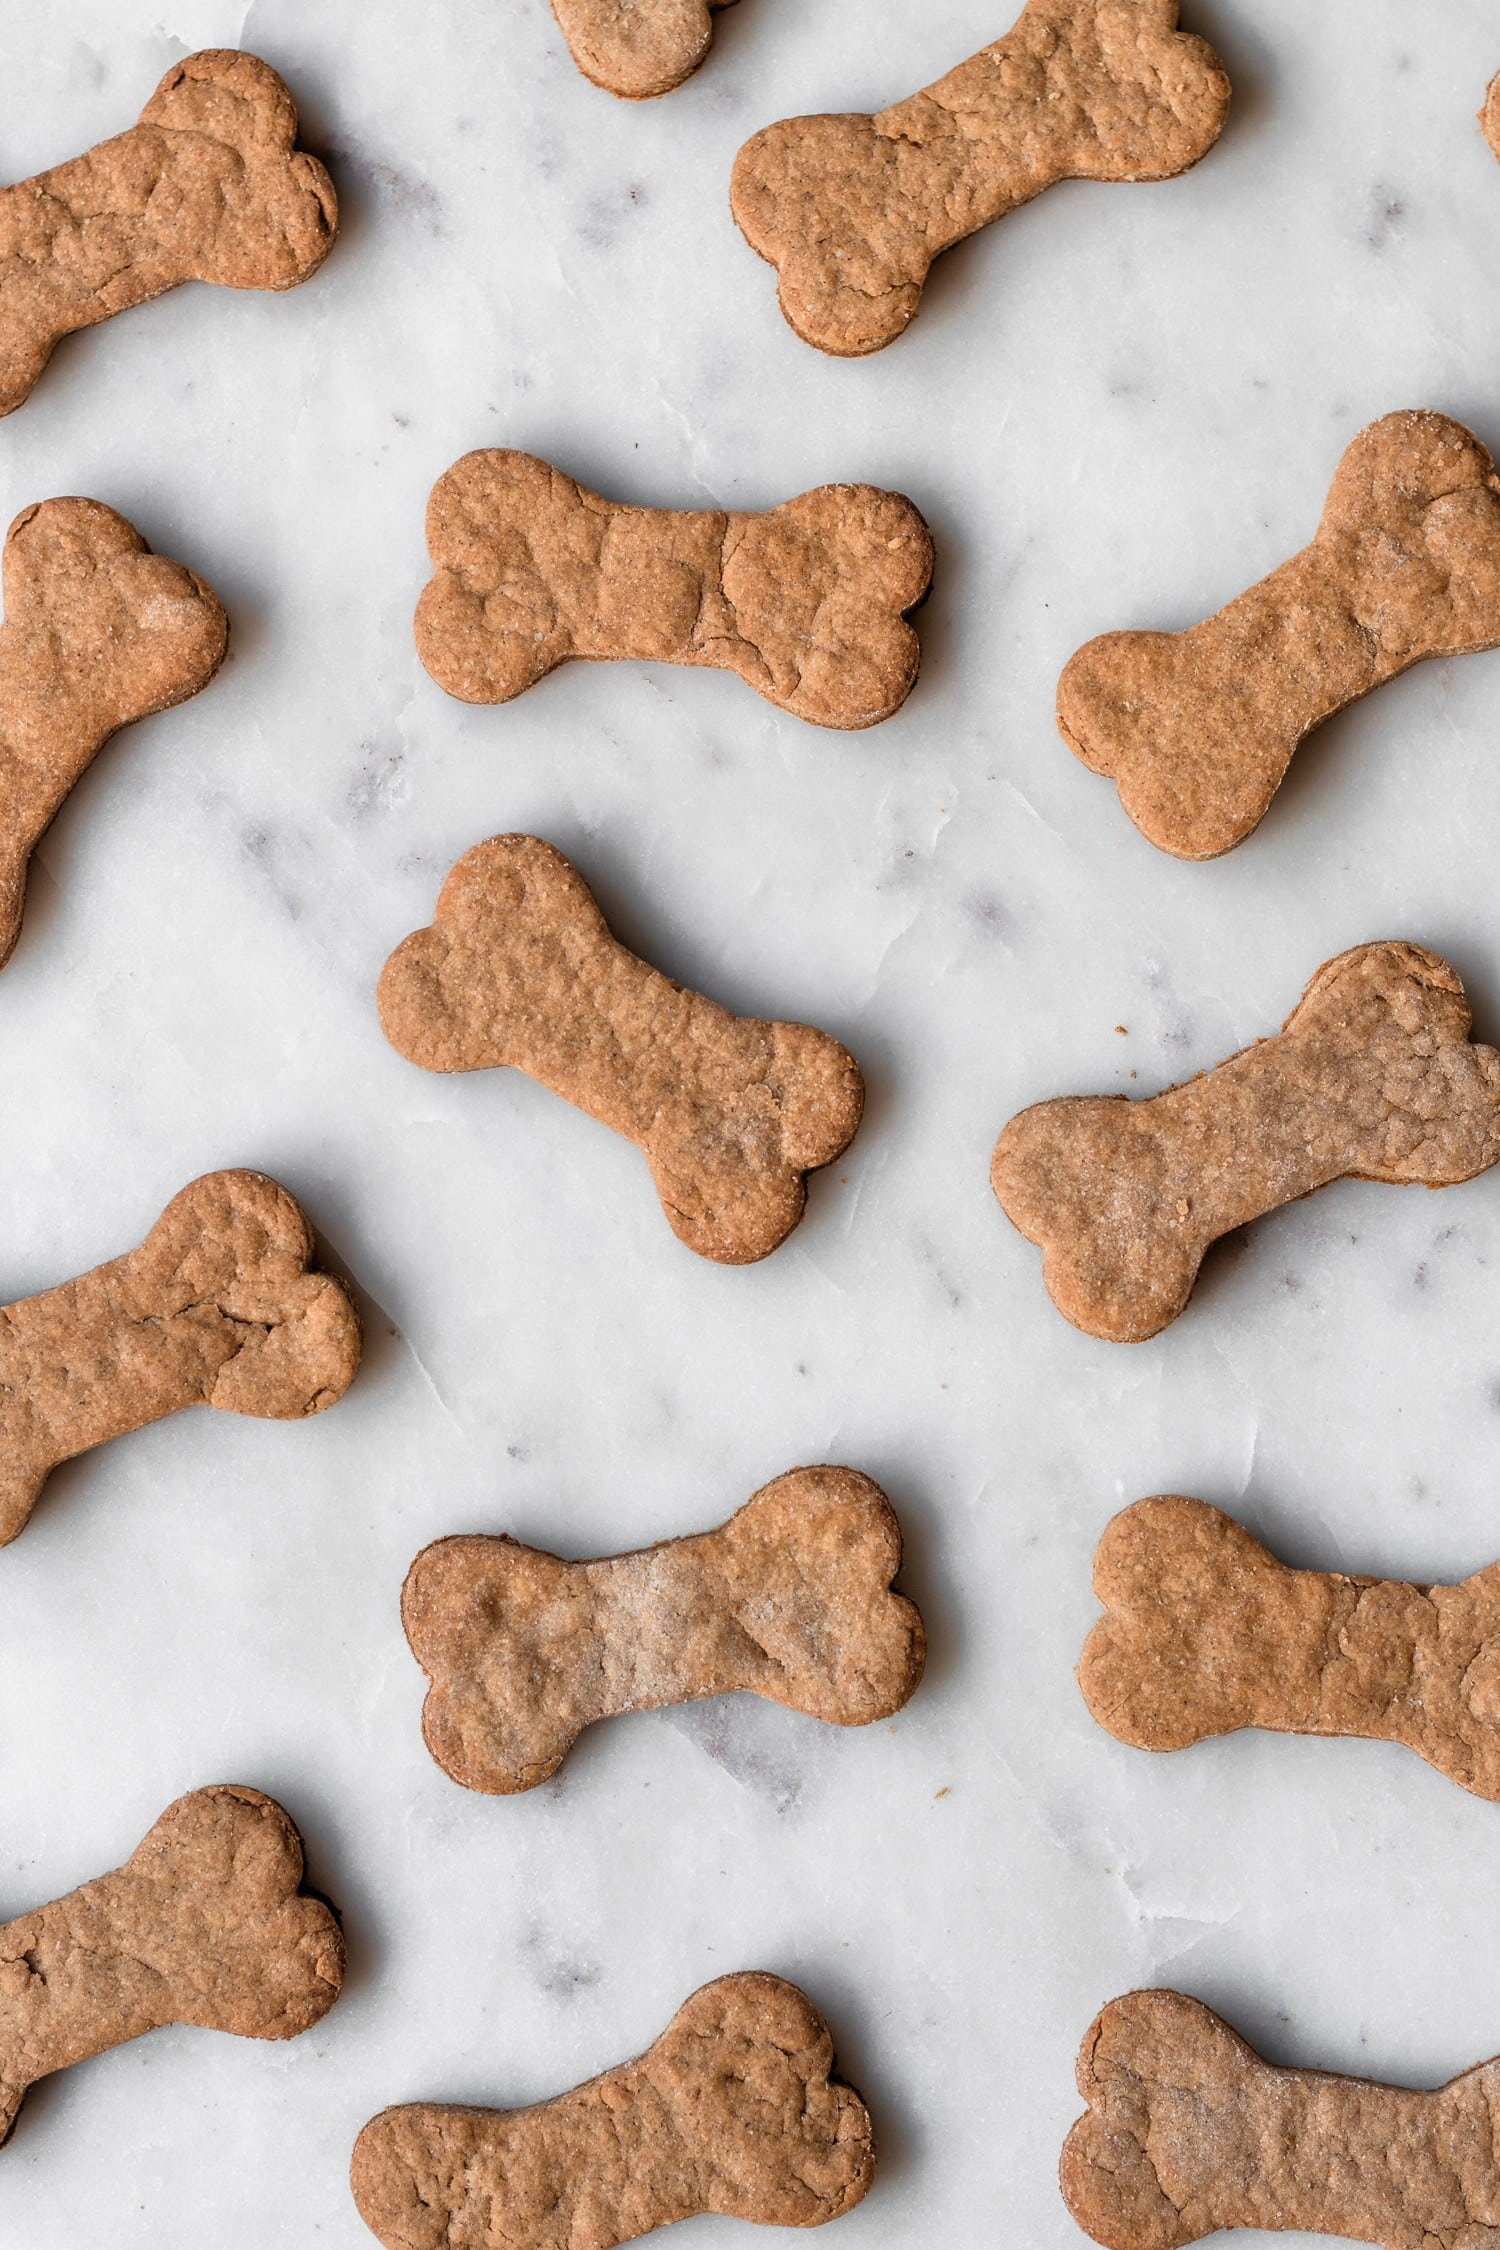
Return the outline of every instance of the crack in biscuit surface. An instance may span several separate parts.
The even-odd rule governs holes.
[[[915,315],[930,264],[941,252],[1065,178],[1134,182],[1173,178],[1200,160],[1224,128],[1229,81],[1207,43],[1177,30],[1178,0],[1031,0],[1009,33],[921,92],[880,114],[818,115],[779,121],[746,142],[735,162],[731,191],[733,214],[751,246],[778,270],[782,313],[800,337],[831,355],[860,356],[894,341]]]

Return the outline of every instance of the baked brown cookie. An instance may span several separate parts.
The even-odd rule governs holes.
[[[995,1149],[990,1184],[1012,1224],[1044,1251],[1044,1280],[1055,1305],[1073,1324],[1100,1338],[1137,1342],[1155,1335],[1183,1311],[1208,1246],[1229,1231],[1342,1177],[1440,1187],[1472,1178],[1500,1158],[1500,1054],[1470,1042],[1471,1015],[1459,977],[1444,960],[1420,947],[1392,940],[1353,948],[1320,967],[1280,1034],[1244,1049],[1211,1071],[1146,1100],[1119,1096],[1066,1098],[1039,1103],[1010,1120]]]
[[[1203,2004],[1171,1990],[1134,1992],[1106,2006],[1085,2036],[1078,2062],[1078,2089],[1090,2107],[1069,2134],[1061,2160],[1061,2192],[1076,2223],[1108,2250],[1177,2250],[1219,2230],[1245,2227],[1335,2235],[1393,2250],[1483,2250],[1495,2239],[1500,2177],[1493,2122],[1500,2095],[1500,2060],[1477,2066],[1435,2090],[1412,2090],[1321,2071],[1274,2068]]]
[[[732,4],[732,0],[552,0],[553,11],[579,70],[595,84],[624,99],[643,99],[665,94],[683,83],[703,63],[713,39],[713,12]]]
[[[167,72],[135,126],[72,160],[0,192],[0,416],[26,400],[60,339],[191,280],[246,289],[285,290],[307,279],[325,259],[337,231],[337,201],[323,165],[295,147],[298,113],[279,75],[253,55],[233,50],[206,50],[186,57]]]
[[[1500,159],[1500,73],[1489,84],[1485,103],[1479,115],[1481,126],[1493,152]]]
[[[806,1173],[834,1162],[855,1135],[863,1107],[863,1081],[853,1057],[830,1036],[805,1025],[739,1017],[649,968],[612,936],[589,889],[561,853],[534,836],[502,836],[475,847],[452,868],[440,894],[433,925],[410,935],[386,961],[377,1001],[385,1036],[409,1061],[438,1072],[518,1067],[642,1148],[669,1222],[681,1240],[701,1255],[726,1263],[753,1262],[775,1250],[803,1216]]]
[[[738,153],[730,186],[733,215],[753,249],[778,269],[781,311],[800,338],[833,356],[863,356],[892,342],[912,320],[935,256],[1065,178],[1134,182],[1170,179],[1197,164],[1223,131],[1231,89],[1219,61],[1205,41],[1177,31],[1178,0],[1030,0],[1010,32],[928,88],[880,114],[813,115],[780,121],[757,134]]]
[[[1122,1741],[1150,1751],[1170,1751],[1247,1726],[1317,1736],[1355,1736],[1401,1742],[1469,1791],[1500,1802],[1500,1563],[1453,1585],[1426,1585],[1288,1568],[1231,1517],[1195,1498],[1167,1496],[1142,1500],[1112,1519],[1096,1552],[1093,1585],[1105,1612],[1087,1638],[1078,1670],[1079,1685],[1095,1719]]]
[[[360,2215],[387,2250],[443,2250],[504,2244],[506,2250],[607,2250],[705,2211],[776,2226],[811,2227],[841,2216],[861,2200],[872,2181],[875,2161],[871,2120],[857,2093],[834,2077],[831,2036],[820,2014],[797,1987],[767,1973],[747,1972],[724,1977],[696,1991],[647,2053],[549,2101],[520,2111],[416,2103],[388,2109],[364,2127],[354,2149],[351,2184]]]
[[[423,1709],[423,1735],[437,1764],[463,1786],[495,1794],[531,1789],[555,1774],[582,1729],[605,1717],[743,1689],[838,1725],[857,1726],[893,1716],[915,1692],[925,1661],[925,1633],[915,1604],[891,1589],[901,1561],[901,1531],[887,1498],[870,1479],[849,1468],[794,1469],[767,1485],[718,1530],[595,1561],[568,1562],[505,1537],[456,1536],[430,1544],[414,1561],[402,1595],[402,1619],[413,1652],[432,1684]]]
[[[768,700],[812,724],[845,730],[871,727],[899,710],[917,679],[921,649],[908,617],[929,591],[933,554],[928,527],[909,499],[868,486],[824,486],[761,514],[659,509],[609,502],[532,455],[488,449],[463,456],[434,486],[427,513],[427,540],[435,571],[416,609],[416,641],[423,666],[446,692],[471,704],[509,701],[569,658],[649,660],[732,670]]]
[[[29,1520],[48,1473],[62,1461],[190,1405],[208,1405],[256,1417],[296,1419],[321,1411],[344,1395],[360,1363],[358,1313],[340,1281],[309,1269],[314,1254],[310,1226],[290,1194],[262,1174],[234,1169],[201,1177],[175,1196],[140,1247],[68,1283],[6,1306],[0,1319],[0,1545],[15,1539]]]
[[[169,1806],[122,1868],[86,1884],[66,1897],[0,1927],[0,2142],[9,2137],[27,2089],[41,2078],[168,2024],[184,2024],[262,2039],[290,2039],[319,2022],[340,1994],[345,1962],[343,1937],[331,1911],[320,1900],[300,1894],[304,1859],[297,1829],[276,1801],[248,1787],[225,1785],[197,1790]]]
[[[1211,859],[1243,841],[1262,820],[1301,740],[1333,713],[1426,658],[1474,652],[1500,645],[1500,483],[1488,450],[1462,425],[1434,411],[1403,411],[1386,416],[1358,435],[1341,459],[1316,536],[1307,548],[1209,619],[1180,633],[1115,632],[1090,641],[1068,662],[1059,684],[1056,718],[1065,742],[1087,766],[1116,780],[1124,810],[1152,843],[1182,859]]]
[[[29,858],[67,796],[109,736],[123,726],[189,699],[211,680],[226,654],[228,621],[211,587],[184,566],[152,554],[135,528],[110,508],[90,499],[60,497],[27,507],[11,524],[2,555],[5,622],[0,629],[0,968],[9,960],[20,935]]]

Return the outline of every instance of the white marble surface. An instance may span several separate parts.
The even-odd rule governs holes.
[[[1500,48],[1485,0],[1187,0],[1235,78],[1230,129],[1199,171],[1160,188],[1063,187],[942,261],[910,336],[872,361],[831,363],[794,340],[725,207],[734,149],[774,116],[899,97],[1003,29],[1005,0],[740,0],[698,79],[662,103],[618,106],[575,73],[543,0],[9,0],[0,24],[0,165],[18,178],[123,126],[183,51],[242,42],[284,70],[345,200],[345,234],[317,280],[285,299],[188,289],[70,343],[0,438],[0,508],[71,490],[103,497],[216,584],[234,619],[232,661],[208,694],[110,745],[40,849],[23,944],[0,984],[0,1295],[24,1295],[126,1248],[196,1172],[245,1162],[286,1181],[365,1295],[369,1359],[348,1401],[308,1427],[185,1415],[65,1469],[0,1567],[0,1916],[114,1865],[180,1790],[236,1777],[282,1796],[349,1928],[351,1980],[324,2027],[285,2048],[169,2030],[43,2085],[0,2163],[4,2250],[359,2250],[346,2153],[367,2114],[403,2097],[533,2100],[641,2048],[701,1980],[760,1964],[805,1982],[877,2115],[884,2164],[842,2250],[1078,2242],[1054,2187],[1079,2035],[1108,1996],[1164,1980],[1213,2002],[1275,2057],[1430,2083],[1500,2049],[1497,1812],[1394,1748],[1245,1736],[1152,1762],[1095,1730],[1073,1686],[1096,1536],[1124,1501],[1175,1488],[1227,1505],[1295,1561],[1441,1578],[1500,1556],[1500,1179],[1442,1194],[1343,1185],[1277,1217],[1213,1263],[1186,1317],[1152,1346],[1113,1348],[1067,1329],[985,1184],[997,1128],[1051,1091],[1159,1087],[1278,1024],[1321,959],[1363,938],[1405,934],[1447,951],[1500,1034],[1496,655],[1421,668],[1326,729],[1249,845],[1206,868],[1157,856],[1052,731],[1059,665],[1096,629],[1190,622],[1302,543],[1347,438],[1389,407],[1434,404],[1500,444],[1500,172],[1472,121]],[[823,1458],[871,1471],[896,1499],[934,1646],[928,1683],[896,1724],[846,1736],[745,1700],[595,1729],[553,1785],[511,1802],[462,1794],[426,1758],[396,1597],[409,1558],[438,1533],[490,1527],[583,1555],[712,1524],[781,1468]],[[410,633],[429,484],[465,448],[526,446],[628,499],[763,505],[827,479],[867,478],[911,493],[940,543],[921,686],[894,722],[850,738],[805,729],[723,674],[573,666],[504,711],[454,705],[420,671]],[[437,1082],[385,1047],[371,1005],[377,970],[467,846],[506,827],[541,832],[576,857],[624,935],[663,967],[742,1009],[807,1017],[847,1039],[869,1074],[868,1122],[790,1244],[757,1269],[716,1270],[676,1244],[634,1152],[518,1076]],[[742,2238],[706,2219],[680,2229],[681,2250]]]

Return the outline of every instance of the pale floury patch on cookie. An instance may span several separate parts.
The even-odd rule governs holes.
[[[1493,2121],[1500,2094],[1500,2061],[1481,2064],[1433,2091],[1418,2091],[1321,2071],[1272,2067],[1208,2007],[1175,1991],[1138,1991],[1108,2004],[1089,2029],[1080,2051],[1076,2078],[1089,2112],[1074,2125],[1062,2152],[1060,2186],[1078,2226],[1108,2250],[1178,2250],[1221,2229],[1248,2228],[1333,2235],[1391,2250],[1488,2250],[1500,2210],[1500,2166]]]
[[[739,1017],[650,968],[614,938],[585,883],[559,851],[534,836],[503,836],[475,847],[449,872],[431,926],[410,935],[385,964],[377,995],[385,1036],[408,1060],[432,1071],[457,1072],[508,1066],[522,1070],[641,1147],[673,1231],[699,1255],[727,1263],[750,1263],[771,1253],[798,1224],[806,1204],[805,1174],[834,1162],[852,1140],[863,1109],[863,1082],[856,1061],[836,1039],[806,1025]]]
[[[695,72],[707,56],[713,37],[713,12],[733,4],[733,0],[552,0],[553,11],[579,70],[595,84],[624,99],[647,99],[673,90]]]
[[[831,355],[858,356],[889,345],[914,318],[931,261],[943,251],[1065,178],[1141,183],[1174,177],[1197,163],[1223,131],[1231,89],[1217,58],[1204,41],[1177,31],[1178,0],[1031,0],[1009,33],[921,92],[878,114],[816,115],[783,120],[760,132],[738,152],[730,188],[733,214],[751,246],[778,270],[781,310],[799,337]]]
[[[226,654],[228,622],[214,592],[199,576],[177,563],[152,554],[135,528],[102,502],[62,497],[27,507],[12,522],[3,549],[4,624],[0,629],[0,968],[8,960],[20,936],[30,856],[72,789],[110,735],[121,727],[191,698],[212,679]]]
[[[0,1545],[25,1529],[49,1471],[66,1459],[188,1406],[206,1405],[262,1418],[301,1419],[342,1398],[359,1365],[360,1331],[357,1311],[339,1280],[310,1270],[315,1250],[306,1217],[286,1190],[259,1173],[237,1170],[204,1175],[176,1195],[139,1248],[68,1283],[4,1307],[0,1325]]]
[[[1500,1159],[1500,1054],[1470,1042],[1471,1015],[1459,977],[1442,958],[1415,945],[1392,940],[1351,949],[1320,968],[1279,1035],[1258,1041],[1209,1072],[1149,1099],[1074,1097],[1041,1102],[1010,1120],[995,1149],[990,1183],[1009,1219],[1044,1252],[1044,1280],[1056,1306],[1073,1324],[1100,1338],[1137,1342],[1155,1335],[1183,1311],[1208,1246],[1229,1231],[1342,1177],[1442,1187],[1471,1178]]]
[[[1423,660],[1500,646],[1500,482],[1488,450],[1464,426],[1434,411],[1410,410],[1390,414],[1361,432],[1342,456],[1312,544],[1209,619],[1182,632],[1115,631],[1089,642],[1072,657],[1058,683],[1057,718],[1063,738],[1086,765],[1116,781],[1125,810],[1149,841],[1181,858],[1213,858],[1244,840],[1263,818],[1300,742],[1330,715]]]
[[[1094,1587],[1105,1613],[1087,1638],[1077,1673],[1083,1695],[1096,1720],[1121,1740],[1149,1751],[1171,1751],[1245,1726],[1317,1736],[1355,1736],[1403,1743],[1467,1790],[1500,1801],[1500,1563],[1454,1585],[1429,1585],[1288,1568],[1230,1516],[1194,1498],[1166,1496],[1140,1501],[1110,1522],[1095,1556]]]
[[[415,2103],[387,2110],[367,2124],[354,2147],[351,2184],[361,2217],[387,2250],[446,2250],[449,2245],[503,2243],[507,2250],[606,2250],[702,2212],[778,2226],[811,2227],[841,2216],[860,2201],[873,2179],[875,2160],[871,2117],[857,2093],[834,2077],[829,2027],[798,1987],[763,1972],[741,1972],[696,1991],[647,2053],[551,2101],[516,2111]]]
[[[909,617],[929,591],[934,549],[924,520],[908,498],[865,485],[823,486],[761,514],[660,509],[609,502],[535,456],[498,449],[467,454],[436,483],[429,502],[426,535],[435,573],[418,602],[415,637],[423,665],[446,692],[471,703],[507,702],[568,659],[635,659],[732,670],[769,701],[815,725],[851,730],[873,726],[899,710],[917,679],[921,650]]]
[[[841,1726],[865,1725],[894,1715],[916,1690],[925,1660],[925,1634],[915,1605],[891,1589],[901,1561],[901,1531],[887,1498],[870,1479],[849,1468],[796,1469],[774,1480],[717,1530],[602,1560],[568,1562],[505,1537],[459,1536],[438,1541],[417,1556],[403,1589],[402,1616],[409,1644],[432,1684],[424,1707],[423,1734],[436,1761],[460,1784],[495,1794],[532,1788],[554,1775],[582,1729],[608,1716],[737,1691],[752,1692]]]
[[[246,289],[285,290],[307,279],[325,259],[337,232],[337,201],[331,181],[319,161],[296,148],[297,112],[288,88],[271,68],[252,54],[205,49],[169,69],[135,126],[77,158],[0,192],[0,416],[28,398],[59,339],[192,280]]]
[[[345,1967],[344,1938],[327,1905],[300,1894],[304,1859],[297,1829],[275,1800],[242,1785],[200,1788],[170,1805],[122,1868],[0,1928],[0,2140],[9,2135],[28,2087],[43,2077],[168,2024],[185,2024],[260,2039],[290,2039],[320,2021],[339,1995]]]

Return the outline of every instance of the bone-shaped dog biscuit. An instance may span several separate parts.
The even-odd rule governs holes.
[[[1321,2071],[1272,2067],[1211,2010],[1178,1992],[1137,1991],[1106,2006],[1080,2048],[1077,2085],[1089,2108],[1066,2140],[1061,2163],[1062,2192],[1074,2220],[1106,2250],[1176,2250],[1220,2229],[1247,2228],[1329,2234],[1395,2250],[1488,2250],[1500,2237],[1500,2163],[1493,2124],[1500,2097],[1500,2060],[1480,2064],[1435,2090],[1411,2090]]]
[[[1358,1736],[1401,1742],[1469,1791],[1500,1801],[1500,1563],[1456,1585],[1423,1585],[1288,1568],[1230,1517],[1196,1499],[1171,1496],[1143,1500],[1114,1518],[1096,1551],[1094,1586],[1105,1612],[1085,1642],[1078,1675],[1084,1698],[1097,1721],[1126,1743],[1153,1751],[1172,1750],[1246,1726],[1319,1736]]]
[[[207,281],[244,289],[285,290],[307,279],[325,259],[338,228],[336,195],[323,165],[295,147],[298,113],[279,75],[250,53],[207,49],[187,57],[168,71],[134,127],[73,160],[0,192],[0,414],[10,413],[29,396],[59,339],[188,281]]]
[[[922,516],[907,498],[868,486],[825,486],[760,514],[657,509],[608,502],[533,455],[492,449],[466,455],[439,479],[430,497],[426,535],[435,570],[415,613],[417,647],[425,668],[447,693],[471,703],[507,702],[568,659],[632,658],[733,670],[769,701],[811,723],[840,730],[870,727],[894,714],[918,676],[921,649],[907,617],[928,592],[933,546]]]
[[[152,554],[132,525],[96,500],[63,497],[28,507],[12,523],[3,549],[4,625],[0,629],[0,968],[8,960],[20,935],[29,857],[76,782],[113,731],[195,695],[217,672],[227,645],[228,622],[214,592],[188,568]]]
[[[207,1175],[186,1186],[167,1207],[140,1247],[68,1283],[4,1307],[0,1319],[0,1545],[23,1531],[49,1472],[63,1460],[190,1405],[204,1404],[257,1417],[296,1419],[318,1412],[342,1397],[359,1365],[360,1333],[357,1313],[341,1282],[309,1269],[314,1247],[306,1219],[288,1192],[261,1174],[236,1169]]]
[[[694,73],[706,57],[713,38],[713,12],[732,4],[732,0],[552,0],[553,11],[579,70],[595,84],[625,99],[645,99],[672,91]]]
[[[1342,456],[1315,539],[1295,557],[1206,621],[1179,633],[1116,632],[1089,642],[1070,661],[1060,679],[1056,712],[1063,739],[1091,769],[1115,779],[1125,811],[1151,842],[1182,859],[1210,859],[1243,841],[1263,818],[1301,740],[1327,717],[1424,659],[1500,646],[1500,482],[1487,449],[1463,426],[1436,412],[1402,411],[1367,427]]]
[[[1064,1317],[1094,1336],[1121,1341],[1147,1340],[1182,1312],[1208,1246],[1227,1232],[1342,1177],[1439,1187],[1470,1179],[1500,1158],[1500,1054],[1469,1042],[1471,1016],[1459,977],[1445,961],[1418,946],[1393,941],[1356,947],[1320,967],[1280,1035],[1258,1041],[1210,1071],[1150,1099],[1083,1097],[1043,1101],[1012,1118],[995,1147],[991,1187],[1013,1224],[1044,1251],[1044,1283]]]
[[[912,320],[933,258],[1062,179],[1149,182],[1179,175],[1200,160],[1222,131],[1229,99],[1228,79],[1205,41],[1177,31],[1178,0],[1031,0],[1007,35],[913,97],[878,114],[815,115],[784,120],[761,131],[740,150],[732,173],[731,210],[752,248],[779,270],[780,308],[797,335],[828,354],[856,357],[890,344]]]
[[[403,1592],[401,1616],[414,1654],[432,1683],[423,1712],[423,1734],[436,1761],[458,1783],[493,1794],[525,1790],[551,1778],[583,1728],[607,1716],[745,1689],[838,1725],[862,1725],[893,1715],[916,1690],[925,1660],[925,1634],[915,1605],[891,1589],[901,1561],[900,1527],[886,1497],[870,1479],[848,1468],[794,1469],[761,1490],[720,1529],[601,1560],[572,1563],[504,1537],[458,1536],[434,1542],[413,1563]]]
[[[338,1997],[344,1972],[344,1944],[337,1922],[321,1900],[300,1895],[304,1859],[296,1828],[278,1803],[250,1788],[225,1785],[197,1790],[170,1805],[123,1867],[0,1928],[0,2141],[9,2136],[25,2093],[39,2079],[167,2024],[184,2024],[262,2039],[291,2039],[319,2021]]]
[[[412,1063],[444,1073],[513,1065],[640,1146],[673,1230],[698,1254],[731,1264],[755,1261],[773,1251],[803,1216],[806,1173],[836,1161],[861,1120],[864,1084],[852,1056],[832,1037],[804,1025],[736,1017],[706,997],[685,990],[641,961],[612,936],[590,891],[560,852],[538,838],[506,835],[475,847],[453,867],[439,896],[433,925],[410,935],[384,965],[377,998],[386,1038]]]
[[[545,2103],[512,2112],[421,2103],[388,2109],[365,2126],[354,2148],[351,2183],[360,2215],[387,2250],[467,2250],[503,2244],[506,2250],[606,2250],[703,2211],[779,2226],[811,2227],[844,2214],[863,2198],[876,2162],[869,2114],[856,2092],[832,2076],[833,2046],[822,2016],[797,1987],[767,1973],[743,1971],[698,1989],[647,2053]]]
[[[1500,160],[1500,74],[1497,74],[1488,87],[1485,104],[1478,116],[1486,138],[1494,154]]]

